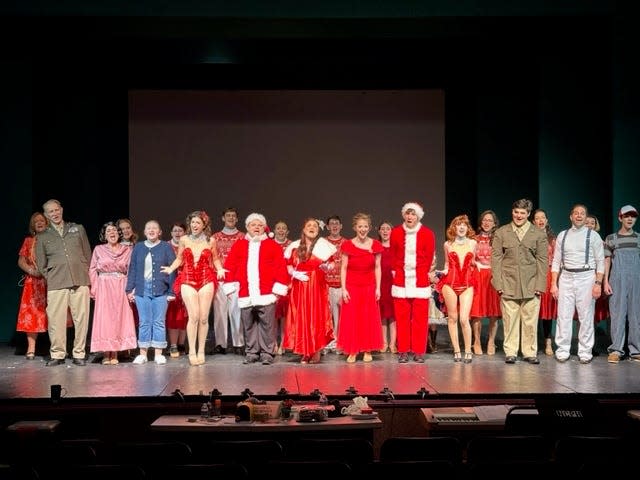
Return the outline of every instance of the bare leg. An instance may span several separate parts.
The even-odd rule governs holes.
[[[198,295],[200,317],[197,324],[198,346],[197,356],[198,364],[205,364],[205,346],[210,323],[208,321],[214,295],[214,288],[213,283],[208,283],[199,290]]]
[[[442,292],[444,299],[448,314],[448,321],[447,321],[450,338],[454,353],[454,359],[456,354],[460,355],[460,349],[458,331],[458,297],[452,289],[447,285],[442,287]]]
[[[473,350],[476,355],[482,355],[483,353],[481,343],[482,318],[472,318],[471,321],[472,330],[473,338]]]
[[[473,288],[468,288],[463,292],[459,296],[460,307],[459,314],[465,349],[465,353],[471,353],[472,334],[469,316],[473,299]]]
[[[381,350],[382,353],[387,352],[388,348],[389,348],[388,337],[388,332],[389,328],[388,319],[382,319],[382,324],[381,326],[382,330],[383,346]]]
[[[389,338],[389,348],[392,353],[397,353],[397,332],[395,319],[388,320]]]
[[[198,320],[200,315],[198,297],[198,292],[193,287],[183,284],[181,286],[181,293],[188,315],[188,319],[186,333],[189,349],[189,360],[191,365],[198,365],[196,344],[198,329]]]
[[[31,333],[26,333],[27,343],[27,355],[32,354],[36,355],[35,354],[36,348],[36,341],[38,334],[38,333],[33,332]]]

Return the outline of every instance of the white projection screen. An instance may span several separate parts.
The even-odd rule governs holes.
[[[292,239],[299,238],[302,220],[309,216],[324,219],[331,215],[340,215],[344,226],[343,235],[348,238],[354,236],[350,220],[357,211],[372,214],[374,227],[371,236],[376,237],[375,227],[384,220],[401,223],[401,206],[408,201],[417,201],[425,207],[423,223],[435,231],[438,241],[437,253],[440,258],[445,227],[444,136],[444,91],[428,90],[132,90],[129,94],[129,163],[130,213],[137,229],[141,234],[145,221],[152,218],[161,221],[164,239],[168,239],[171,224],[186,217],[193,210],[204,209],[211,215],[214,232],[222,227],[221,212],[232,205],[239,211],[241,230],[248,214],[255,211],[264,214],[272,227],[279,218],[287,221]]]

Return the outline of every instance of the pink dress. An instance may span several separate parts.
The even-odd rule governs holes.
[[[20,302],[16,330],[21,332],[32,333],[38,333],[47,331],[47,323],[46,306],[47,302],[46,287],[46,280],[42,277],[36,277],[31,275],[25,274],[23,287]],[[31,268],[36,268],[35,257],[35,249],[36,237],[29,236],[25,238],[18,255],[24,257]]]
[[[381,256],[381,293],[379,302],[381,319],[394,319],[394,312],[393,299],[391,295],[392,281],[393,283],[392,268],[393,262],[390,247],[383,246],[383,250]]]
[[[377,240],[373,240],[370,250],[359,248],[349,239],[342,244],[342,253],[348,257],[345,285],[350,297],[349,302],[343,302],[340,311],[340,327],[337,342],[337,348],[347,354],[356,354],[360,352],[368,352],[382,349],[383,343],[380,312],[375,296],[376,285],[375,278],[375,265],[376,255],[381,255],[383,250],[382,244]]]
[[[120,244],[115,252],[107,243],[95,247],[93,252],[89,270],[91,285],[91,297],[95,300],[91,336],[91,352],[103,352],[120,351],[137,348],[136,328],[132,309],[125,292],[129,262],[131,257],[132,247]]]

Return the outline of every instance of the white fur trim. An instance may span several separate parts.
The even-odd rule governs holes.
[[[288,286],[280,283],[279,282],[275,282],[273,286],[272,292],[277,295],[283,296],[287,294],[288,292]]]
[[[312,254],[318,258],[323,261],[327,261],[332,255],[336,253],[337,249],[333,244],[324,238],[319,238],[314,247]]]
[[[254,298],[260,295],[260,283],[259,260],[261,242],[248,242],[247,276],[248,292],[250,297]]]
[[[267,294],[263,295],[260,295],[256,297],[238,297],[238,308],[247,308],[253,306],[260,306],[269,305],[275,303],[277,299],[274,294]]]
[[[401,213],[403,214],[409,209],[413,209],[415,212],[419,220],[421,220],[422,219],[424,215],[424,211],[421,205],[415,202],[407,202],[402,208]]]
[[[293,250],[298,248],[300,244],[300,240],[298,239],[289,244],[286,248],[284,253],[284,257],[287,259],[291,258],[292,252]]]
[[[391,293],[392,297],[399,298],[411,298],[430,299],[432,294],[431,287],[402,287],[393,285]]]
[[[324,238],[320,237],[314,246],[312,254],[317,257],[323,261],[328,260],[332,255],[336,253],[337,249],[334,245]],[[300,247],[300,240],[295,240],[287,247],[284,253],[284,257],[287,259],[291,258],[292,251]]]
[[[258,220],[262,222],[262,224],[266,226],[267,224],[265,216],[259,213],[254,212],[248,215],[245,221],[245,228],[251,222],[255,220]]]

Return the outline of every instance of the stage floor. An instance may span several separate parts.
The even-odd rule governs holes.
[[[91,356],[85,367],[75,366],[68,358],[65,365],[46,367],[44,356],[28,361],[23,355],[15,355],[15,347],[1,346],[0,351],[0,399],[33,398],[49,398],[51,384],[60,384],[67,398],[141,397],[170,397],[178,389],[184,396],[206,394],[215,388],[224,396],[239,396],[247,388],[257,397],[276,396],[282,388],[292,395],[311,395],[317,390],[329,396],[345,396],[354,393],[364,396],[376,397],[386,388],[396,397],[417,395],[423,389],[427,390],[430,398],[482,397],[501,396],[526,397],[549,394],[586,394],[611,395],[640,394],[640,362],[625,360],[617,364],[608,364],[605,355],[595,356],[591,364],[580,364],[575,355],[564,364],[542,354],[539,365],[531,365],[520,360],[514,365],[504,364],[504,354],[474,356],[472,364],[454,363],[451,350],[441,349],[440,353],[427,355],[425,363],[398,364],[395,354],[375,354],[374,362],[347,364],[344,356],[333,354],[323,356],[320,364],[300,364],[297,356],[288,355],[276,357],[275,363],[268,366],[259,364],[243,365],[241,356],[230,354],[207,355],[205,365],[191,367],[186,356],[168,360],[166,365],[157,365],[152,361],[140,366],[124,361],[117,365],[101,365],[99,356]]]

